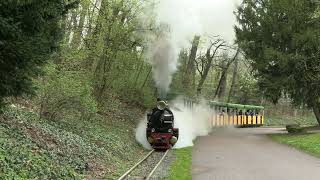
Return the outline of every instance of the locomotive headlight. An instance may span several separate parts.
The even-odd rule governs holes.
[[[152,127],[151,132],[155,132],[155,129],[153,128]]]
[[[168,132],[171,133],[172,133],[172,129],[168,129]]]
[[[174,145],[177,141],[178,140],[177,137],[173,136],[172,137],[170,140],[170,144]]]

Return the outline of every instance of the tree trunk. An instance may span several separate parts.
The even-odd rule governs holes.
[[[151,66],[144,81],[141,87],[142,90],[145,86],[147,81],[148,80],[152,70],[152,68]]]
[[[108,78],[107,74],[110,73],[112,64],[115,59],[115,56],[117,56],[117,50],[112,49],[112,43],[109,43],[112,41],[110,36],[112,31],[114,27],[113,26],[115,22],[116,18],[115,16],[112,16],[105,33],[103,34],[104,42],[103,46],[104,50],[103,53],[100,58],[99,61],[98,65],[96,67],[94,74],[97,80],[97,82],[95,86],[96,97],[98,102],[98,104],[100,100],[101,102],[102,96],[107,86],[107,78]],[[100,12],[100,13],[104,12],[105,9],[108,4],[108,2],[106,1],[102,1]],[[103,4],[106,3],[107,3],[107,4]]]
[[[204,83],[205,79],[204,75],[203,77],[202,75],[201,78],[198,84],[197,89],[197,94],[198,96],[201,95],[202,87]]]
[[[227,79],[228,71],[229,68],[232,63],[236,60],[238,55],[240,51],[240,49],[238,48],[236,53],[232,59],[230,60],[232,61],[225,62],[227,61],[223,61],[221,66],[222,68],[222,74],[217,88],[214,97],[215,100],[216,96],[218,96],[219,100],[224,100],[226,99],[221,99],[226,96]]]
[[[67,23],[67,14],[65,14],[62,16],[62,20],[61,23],[62,21],[61,28],[63,33],[64,31],[63,38],[64,43],[68,41],[66,41],[67,37],[67,31],[68,33],[67,25],[68,21]]]
[[[77,18],[78,12],[76,8],[75,10],[73,10],[71,17],[71,19],[69,23],[68,28],[69,31],[67,37],[67,41],[69,45],[71,45],[73,40],[75,29],[76,24],[77,26]]]
[[[204,69],[203,74],[202,72],[201,78],[198,84],[197,88],[197,92],[200,96],[202,89],[202,87],[206,79],[211,68],[213,58],[209,59],[207,59],[208,63],[207,63],[205,68]]]
[[[218,92],[218,98],[219,100],[223,100],[226,95],[227,79],[227,69],[225,69],[227,68],[223,69],[223,72],[221,78],[220,88]]]
[[[234,67],[233,72],[232,80],[230,89],[227,101],[227,103],[229,103],[231,99],[231,97],[234,97],[235,93],[236,85],[238,70],[238,59],[236,59],[234,63]]]
[[[71,46],[74,48],[78,48],[80,47],[83,36],[83,32],[84,28],[85,18],[88,11],[88,7],[82,6],[80,7],[82,8],[79,8],[80,19],[77,21],[79,21],[79,25],[75,24],[73,30],[74,31],[73,40]]]
[[[91,34],[93,31],[93,27],[95,27],[99,18],[102,18],[99,15],[103,14],[101,13],[102,11],[97,10],[100,9],[102,4],[101,0],[94,0],[94,3],[90,6],[92,6],[92,8],[90,12],[88,12],[88,21],[86,27],[87,25],[87,35],[85,36],[91,36]],[[96,17],[97,15],[97,19]]]
[[[184,84],[185,82],[185,75],[187,70],[188,62],[188,51],[186,49],[182,49],[184,50],[180,51],[179,58],[179,62],[181,62],[181,65],[179,70],[178,71],[179,80],[180,80],[179,82],[181,86],[181,87],[185,88]]]
[[[225,75],[223,73],[225,72],[223,71],[222,70],[221,75],[219,79],[219,81],[216,89],[215,92],[213,99],[215,100],[217,96],[221,86],[222,81],[222,77]],[[220,75],[220,73],[218,73],[219,75]]]
[[[214,45],[215,44],[211,44],[210,48],[207,49],[206,56],[206,60],[205,67],[204,67],[202,72],[199,71],[201,75],[201,78],[198,84],[197,90],[198,94],[200,94],[202,89],[202,87],[206,79],[211,68],[213,59],[214,59],[215,55],[220,47],[224,46],[224,44],[222,43],[214,48],[216,49],[214,51],[212,56],[211,53],[211,49]],[[226,76],[226,75],[222,73],[223,76],[222,77]],[[226,67],[228,65],[225,65],[222,67]],[[219,87],[221,86],[220,82],[218,83],[220,84]],[[225,68],[226,70],[224,71],[227,71],[227,68]],[[203,64],[202,65],[203,67]],[[225,83],[226,85],[226,82]]]
[[[138,72],[135,78],[133,87],[136,87],[138,81],[141,73],[143,69],[144,62],[141,62]]]
[[[144,63],[144,61],[142,60],[144,52],[143,48],[141,52],[141,53],[137,58],[138,61],[140,61],[140,65],[138,66],[138,70],[135,74],[137,75],[131,76],[135,79],[131,81],[133,82],[133,84],[134,82],[133,87],[136,87],[138,81],[140,77],[140,75],[143,69]]]
[[[312,107],[317,121],[320,126],[320,111],[319,104],[315,102],[313,103],[313,107]]]
[[[192,43],[192,47],[190,53],[189,58],[186,69],[184,77],[183,84],[184,88],[187,89],[190,87],[190,82],[192,82],[193,87],[195,83],[195,61],[194,63],[196,56],[200,40],[200,36],[195,36]]]

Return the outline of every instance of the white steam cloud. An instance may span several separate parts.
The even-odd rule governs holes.
[[[147,122],[147,115],[145,115],[141,121],[139,123],[136,129],[136,133],[135,137],[137,141],[138,142],[146,149],[152,149],[148,141],[147,140],[146,134]]]
[[[178,68],[178,54],[182,48],[190,46],[190,42],[195,35],[218,35],[231,43],[235,38],[233,27],[236,22],[235,17],[233,13],[237,6],[242,0],[160,0],[155,0],[156,24],[161,25],[165,24],[170,30],[170,36],[161,35],[150,39],[151,43],[149,49],[150,57],[149,55],[150,61],[153,67],[153,76],[157,86],[162,93],[167,93],[169,89],[172,80],[172,76]],[[152,16],[149,9],[149,13],[146,12],[144,19]]]
[[[213,115],[213,113],[210,109],[204,102],[199,104],[194,104],[193,108],[189,108],[184,105],[183,101],[177,100],[171,104],[171,109],[173,112],[175,120],[174,121],[175,128],[179,128],[179,138],[177,143],[173,148],[181,148],[191,146],[193,146],[193,141],[196,137],[201,136],[205,136],[210,132],[212,123],[210,120]],[[146,138],[146,126],[147,122],[145,117],[139,124],[136,130],[136,139],[143,147],[147,149],[152,149]]]
[[[170,42],[169,38],[164,35],[156,39],[156,44],[155,42],[153,46],[152,59],[151,63],[153,67],[153,75],[156,85],[160,91],[162,95],[168,92],[170,84],[171,84],[172,78],[173,73],[177,70],[178,60],[178,52],[176,47]]]
[[[179,128],[179,138],[177,144],[173,147],[176,148],[181,148],[191,146],[193,146],[193,140],[194,140],[199,136],[206,136],[210,132],[212,123],[210,120],[213,115],[213,113],[210,109],[205,102],[199,103],[201,104],[196,104],[191,108],[185,107],[182,101],[178,101],[173,104],[173,108],[174,106],[182,111],[177,110],[173,110],[173,111],[175,118],[175,127]]]

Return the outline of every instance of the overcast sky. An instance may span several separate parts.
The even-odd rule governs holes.
[[[234,29],[233,27],[236,21],[233,13],[242,0],[160,0],[160,2],[157,10],[160,22],[164,22],[170,24],[172,28],[174,36],[179,40],[188,38],[193,37],[194,34],[200,34],[219,35],[231,43],[235,38]]]

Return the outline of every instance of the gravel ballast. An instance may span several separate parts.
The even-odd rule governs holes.
[[[130,174],[126,179],[129,180],[136,180],[145,179],[153,169],[163,156],[166,153],[161,151],[157,151],[152,154],[134,170]],[[151,179],[159,180],[160,179],[165,179],[168,177],[171,163],[175,159],[173,154],[172,151],[169,151],[167,155],[154,173]]]

